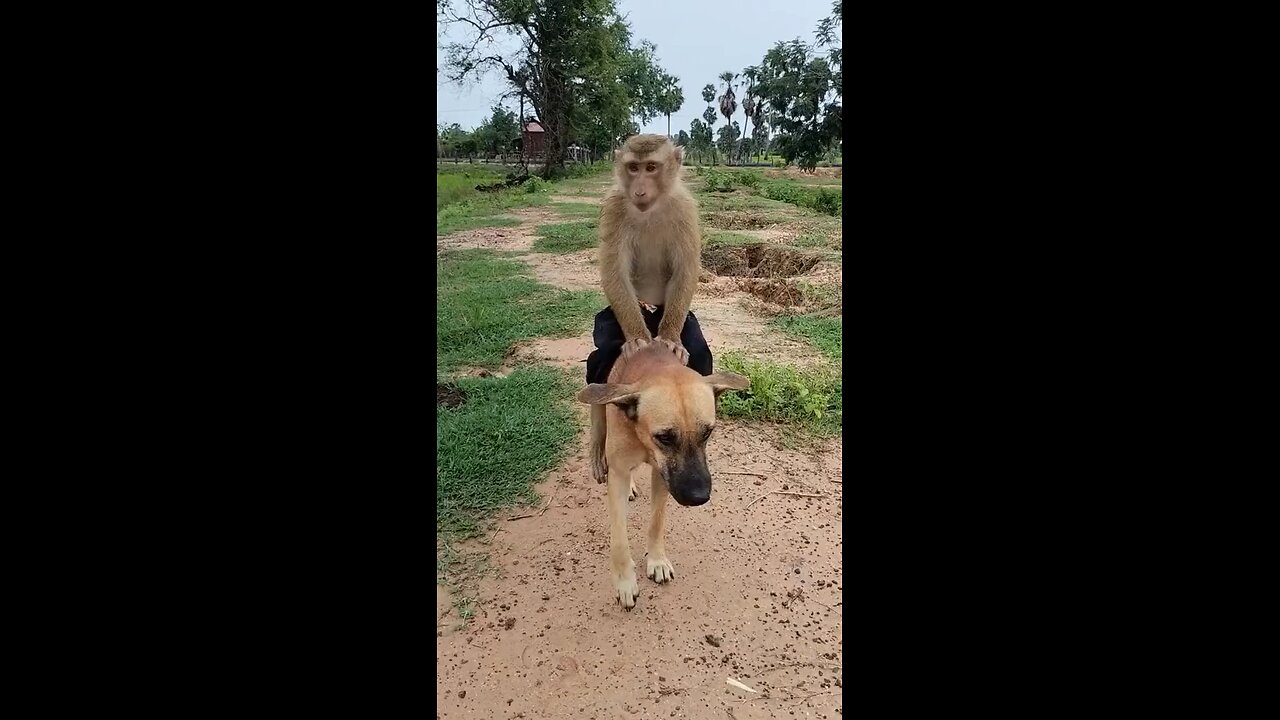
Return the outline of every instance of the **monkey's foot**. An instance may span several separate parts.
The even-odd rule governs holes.
[[[687,365],[689,354],[681,343],[662,338],[657,338],[656,341],[661,343],[673,352],[682,364]]]
[[[650,343],[650,339],[640,338],[636,338],[625,342],[622,346],[621,351],[623,357],[629,357],[637,351]]]

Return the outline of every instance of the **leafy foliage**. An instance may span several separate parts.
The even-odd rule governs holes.
[[[719,400],[719,414],[724,417],[735,417],[798,424],[819,437],[839,434],[842,427],[842,382],[830,367],[799,368],[767,362],[752,360],[738,353],[726,352],[718,359],[717,368],[744,375],[751,380],[750,388],[744,391],[726,393]]]
[[[648,122],[671,101],[669,77],[656,66],[656,45],[645,40],[633,47],[630,28],[617,11],[615,0],[466,0],[464,9],[455,9],[453,0],[437,0],[437,19],[444,27],[462,32],[464,40],[448,43],[447,78],[462,85],[492,70],[500,71],[508,83],[507,97],[523,97],[531,103],[544,131],[545,163],[541,174],[548,180],[565,174],[564,151],[573,141],[602,152],[614,146],[621,138],[637,129],[633,116]],[[518,39],[521,48],[514,52],[494,55],[492,48],[501,34]]]

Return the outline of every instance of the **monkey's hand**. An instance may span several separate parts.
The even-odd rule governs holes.
[[[677,358],[682,364],[687,365],[689,355],[687,351],[680,342],[658,337],[655,341],[661,343],[675,354]]]
[[[622,347],[622,355],[624,358],[628,358],[638,350],[648,345],[652,341],[647,338],[635,338],[624,343]]]

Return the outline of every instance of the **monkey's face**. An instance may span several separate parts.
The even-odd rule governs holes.
[[[634,159],[625,164],[626,184],[629,194],[629,198],[636,208],[643,212],[648,210],[654,204],[665,189],[662,182],[663,176],[663,168],[652,156],[642,161]]]
[[[657,204],[667,195],[672,183],[677,181],[683,157],[682,149],[673,146],[665,136],[655,135],[638,135],[628,139],[619,153],[616,173],[617,179],[627,198],[635,208],[645,213]]]
[[[716,399],[724,390],[749,388],[749,379],[733,373],[718,373],[705,377],[686,367],[677,367],[653,377],[631,384],[592,384],[578,394],[583,402],[616,404],[621,413],[608,421],[608,434],[625,433],[629,435],[628,444],[642,448],[654,472],[664,480],[671,496],[682,506],[699,506],[709,501],[711,494],[711,476],[707,464],[705,450],[716,424]]]

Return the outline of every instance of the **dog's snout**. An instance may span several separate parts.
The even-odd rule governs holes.
[[[708,502],[710,498],[710,487],[691,489],[685,496],[684,500],[676,499],[679,503],[685,506],[699,506]]]
[[[703,468],[698,468],[690,472],[677,472],[668,474],[668,487],[673,498],[682,506],[697,506],[705,504],[710,500],[711,492],[711,481],[710,474]]]

